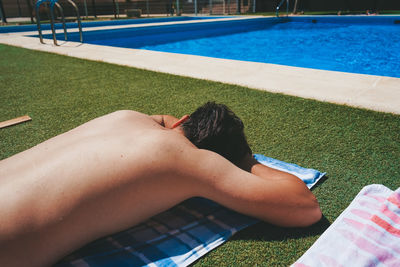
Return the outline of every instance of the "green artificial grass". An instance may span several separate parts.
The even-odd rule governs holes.
[[[313,191],[319,200],[325,218],[314,226],[302,229],[296,228],[290,229],[278,227],[265,223],[260,223],[239,233],[226,243],[198,261],[194,266],[288,266],[300,257],[349,204],[359,191],[366,185],[377,183],[396,190],[400,185],[400,116],[359,109],[255,90],[237,86],[158,73],[109,64],[78,59],[47,53],[0,45],[0,122],[26,114],[32,116],[32,121],[0,130],[0,159],[6,158],[101,115],[120,109],[131,109],[150,114],[171,114],[177,116],[192,112],[196,107],[209,100],[227,104],[242,118],[246,126],[246,133],[254,152],[326,172],[328,178]]]

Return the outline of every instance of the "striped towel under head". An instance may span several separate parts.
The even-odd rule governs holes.
[[[400,187],[395,192],[382,185],[370,185],[363,188],[352,202],[301,258],[292,265],[293,267],[334,266],[400,266]]]
[[[235,212],[207,199],[199,198],[192,198],[170,209],[151,218],[147,221],[122,232],[95,241],[68,256],[54,266],[60,267],[69,266],[151,266],[187,266],[226,241],[236,232],[258,222],[256,219]],[[270,167],[291,173],[303,180],[310,189],[324,174],[316,170],[303,168],[299,166],[280,161],[260,155],[253,155],[259,162]]]

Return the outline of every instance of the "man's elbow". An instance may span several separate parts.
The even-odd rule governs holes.
[[[289,216],[286,217],[283,221],[278,224],[279,226],[288,227],[307,227],[312,225],[321,220],[322,214],[320,207],[317,200],[314,195],[310,194],[307,198],[303,198],[302,203],[298,206],[291,212],[289,212]]]
[[[301,219],[297,222],[300,224],[296,225],[300,227],[305,227],[310,226],[320,221],[322,216],[322,213],[319,205],[317,200],[313,195],[313,197],[310,201],[310,202],[306,207],[301,213]]]
[[[281,227],[286,227],[290,228],[295,227],[308,227],[320,221],[322,216],[322,213],[319,205],[315,197],[312,194],[312,197],[308,197],[296,205],[294,205],[290,208],[281,208],[279,212],[280,216],[267,217],[259,218],[261,219]]]
[[[308,217],[303,226],[305,227],[310,226],[320,221],[322,217],[322,213],[318,204],[317,206],[313,208],[313,209],[309,211],[309,213]]]

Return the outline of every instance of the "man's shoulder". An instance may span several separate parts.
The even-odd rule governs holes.
[[[107,125],[108,128],[115,127],[116,125],[131,124],[138,121],[147,119],[146,118],[146,116],[149,120],[151,118],[147,115],[136,111],[128,110],[118,110],[120,111],[115,111],[96,118],[82,125],[94,125],[98,126]]]
[[[197,153],[198,148],[191,143],[186,137],[174,131],[162,127],[158,129],[151,129],[149,132],[152,136],[155,145],[166,152],[171,154],[174,153],[181,154],[185,154],[185,159],[189,159],[188,157]]]
[[[237,167],[229,161],[220,155],[212,151],[207,150],[203,149],[199,149],[190,143],[190,145],[183,144],[180,149],[176,150],[178,154],[177,166],[180,170],[184,174],[204,180],[208,180],[212,179],[216,177],[223,179],[228,176],[232,173],[237,172],[243,171]]]
[[[118,110],[103,116],[102,118],[108,119],[111,120],[122,120],[138,118],[142,118],[149,117],[148,115],[137,111],[131,110]]]

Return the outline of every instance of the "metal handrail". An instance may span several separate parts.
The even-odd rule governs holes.
[[[43,40],[42,31],[40,27],[40,22],[39,9],[41,4],[48,3],[53,4],[51,3],[55,0],[38,0],[36,3],[36,22],[38,29],[40,42],[43,44],[44,44]],[[50,12],[50,22],[52,34],[53,34],[54,44],[58,45],[57,44],[56,36],[54,26],[54,16],[53,12]],[[58,3],[57,5],[57,9],[58,7],[63,17],[64,15],[64,13],[60,5]],[[64,31],[64,36],[66,36],[66,32],[65,21],[64,16],[63,19],[64,25],[63,23]]]
[[[62,17],[62,20],[64,32],[64,37],[66,41],[67,39],[67,32],[65,23],[65,19],[62,7],[61,6],[58,2],[58,0],[38,0],[36,3],[36,17],[37,25],[40,41],[40,42],[44,44],[40,23],[39,9],[41,4],[46,3],[50,3],[50,15],[51,27],[54,45],[58,45],[57,42],[54,24],[54,5],[55,7],[56,5],[59,10]],[[80,42],[83,42],[83,36],[82,32],[81,21],[78,9],[75,3],[71,0],[66,0],[75,8],[77,16],[80,38]]]
[[[281,1],[277,7],[276,10],[276,16],[279,17],[279,10],[283,3],[286,1],[286,13],[287,15],[285,16],[288,16],[289,8],[289,0],[281,0]]]
[[[82,29],[81,20],[78,7],[77,6],[74,1],[70,0],[67,0],[74,8],[75,9],[78,22],[77,21],[79,30],[80,37],[80,41],[82,44],[83,40],[83,34]],[[54,0],[52,1],[56,2],[59,0]]]
[[[63,27],[64,33],[64,39],[67,40],[67,32],[66,27],[64,14],[63,9],[60,4],[56,2],[55,4],[59,10],[61,15]],[[53,20],[54,22],[54,18],[53,16]]]

